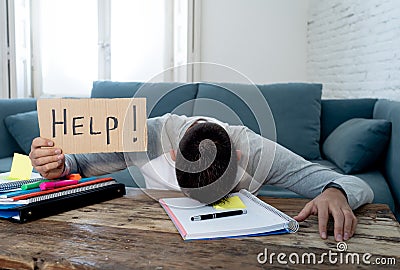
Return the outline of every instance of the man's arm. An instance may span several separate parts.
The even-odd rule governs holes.
[[[165,116],[153,118],[147,120],[148,134],[148,152],[108,153],[76,154],[66,155],[63,154],[62,148],[53,147],[55,143],[48,139],[42,138],[35,138],[32,143],[30,156],[32,164],[39,173],[44,177],[52,179],[61,177],[73,173],[79,173],[83,176],[90,176],[106,174],[121,170],[134,165],[140,167],[151,159],[161,155],[165,149],[161,146],[161,133],[166,134],[164,130],[164,124],[171,116],[167,113]],[[180,120],[175,117],[175,120]],[[176,136],[171,136],[175,138]]]
[[[35,169],[45,178],[52,179],[62,177],[71,173],[79,173],[85,177],[110,173],[121,170],[133,165],[137,165],[146,155],[144,152],[138,153],[130,153],[126,156],[122,153],[108,153],[80,154],[68,155],[63,153],[61,148],[54,147],[54,142],[48,139],[38,137],[33,140],[30,155],[31,162]]]
[[[353,210],[364,204],[372,202],[373,198],[373,192],[369,185],[359,178],[354,176],[341,174],[318,164],[310,162],[282,146],[255,133],[245,128],[245,132],[241,132],[240,149],[246,148],[246,143],[248,150],[242,151],[243,161],[246,164],[241,164],[252,177],[257,184],[250,185],[254,188],[250,191],[254,193],[264,184],[270,184],[286,188],[308,198],[314,198],[322,193],[330,183],[335,183],[343,189],[347,198],[348,202]]]
[[[283,187],[309,198],[315,198],[295,217],[299,222],[305,219],[312,214],[318,215],[319,223],[319,229],[321,238],[326,239],[326,227],[329,215],[333,216],[335,223],[335,239],[338,241],[346,240],[353,235],[357,222],[352,210],[366,203],[372,202],[373,198],[373,193],[370,187],[362,180],[353,176],[343,175],[317,164],[307,161],[303,158],[285,148],[246,129],[245,134],[242,134],[239,145],[248,144],[248,157],[243,159],[248,164],[242,164],[248,173],[252,175],[256,184],[250,185],[251,192],[257,192],[261,185],[266,183]],[[326,188],[329,183],[335,183],[341,187],[345,193],[338,189],[332,187]]]
[[[71,173],[79,173],[84,177],[100,175],[106,174],[125,169],[128,165],[125,161],[123,153],[94,153],[90,154],[65,154],[65,166],[64,175],[67,175]]]

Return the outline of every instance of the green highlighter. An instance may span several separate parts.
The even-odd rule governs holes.
[[[21,186],[21,190],[27,190],[31,189],[38,188],[40,184],[44,182],[48,182],[52,180],[45,179],[43,180],[41,180],[33,183],[27,184],[25,184]]]

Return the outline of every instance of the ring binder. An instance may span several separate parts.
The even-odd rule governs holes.
[[[91,179],[85,182],[71,186],[58,188],[53,190],[39,192],[23,195],[19,195],[9,198],[9,201],[0,201],[0,218],[6,219],[22,223],[44,217],[56,214],[70,210],[122,196],[126,194],[125,185],[119,183],[112,178],[100,178],[98,179]],[[15,199],[20,197],[22,199]]]

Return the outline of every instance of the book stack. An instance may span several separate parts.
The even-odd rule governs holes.
[[[0,218],[22,223],[44,217],[104,201],[123,196],[126,193],[124,184],[118,183],[114,178],[98,178],[93,177],[78,179],[75,184],[57,187],[54,183],[58,182],[38,178],[26,180],[17,180],[1,181],[0,186]],[[48,186],[50,181],[52,185],[52,189],[43,190],[38,185],[43,182]],[[23,189],[24,185],[37,183],[37,188]]]

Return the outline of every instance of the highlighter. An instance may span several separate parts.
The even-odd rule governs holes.
[[[78,180],[82,179],[81,175],[79,174],[71,174],[66,177],[68,180]]]
[[[67,186],[78,184],[79,181],[77,180],[60,180],[62,181],[58,181],[44,182],[39,185],[41,191],[45,190],[55,189],[57,188]]]
[[[38,188],[41,183],[48,182],[52,180],[45,179],[43,180],[41,180],[33,183],[25,184],[21,186],[21,190],[28,190],[36,188]]]

